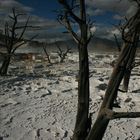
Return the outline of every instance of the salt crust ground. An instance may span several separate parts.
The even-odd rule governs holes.
[[[73,133],[76,115],[77,105],[77,85],[78,63],[78,54],[70,54],[65,63],[59,64],[55,64],[51,66],[44,64],[37,63],[33,64],[32,62],[33,70],[31,66],[28,70],[25,70],[25,66],[29,65],[22,62],[15,62],[11,64],[9,72],[10,76],[0,77],[0,140],[69,140]],[[111,62],[114,58],[114,56],[110,54],[90,54],[90,92],[91,90],[90,112],[93,113],[93,124],[95,120],[100,106],[102,101],[112,69],[110,65]],[[140,139],[140,118],[138,119],[119,119],[111,121],[105,134],[104,140],[136,140]],[[128,93],[119,93],[118,100],[121,108],[116,108],[115,111],[140,111],[140,73],[139,68],[135,68],[132,74]]]

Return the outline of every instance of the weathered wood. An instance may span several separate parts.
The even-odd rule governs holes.
[[[28,27],[32,27],[33,26],[28,26],[29,18],[27,20],[23,26],[19,26],[18,23],[18,17],[23,15],[24,14],[20,14],[16,13],[16,11],[13,7],[12,12],[13,10],[12,15],[9,16],[12,21],[13,21],[12,26],[8,25],[7,21],[5,24],[5,37],[4,42],[6,50],[6,55],[4,60],[1,66],[0,71],[0,75],[3,76],[1,75],[6,75],[7,73],[11,58],[15,53],[16,50],[25,43],[23,40],[23,36],[26,31]],[[33,37],[29,40],[31,41],[34,37]],[[21,32],[19,34],[19,28]]]
[[[4,59],[2,63],[2,65],[0,69],[0,74],[1,76],[5,76],[6,75],[8,71],[8,67],[10,63],[11,57],[7,56],[5,57],[4,58]]]
[[[80,15],[79,17],[73,12],[74,5],[72,4],[73,6],[71,6],[67,0],[58,0],[60,4],[62,4],[65,10],[64,11],[63,16],[61,12],[58,19],[58,20],[60,23],[64,25],[69,32],[70,33],[71,33],[74,39],[78,44],[79,56],[79,68],[78,87],[78,106],[77,111],[76,122],[73,137],[72,139],[75,140],[85,140],[90,130],[91,124],[91,115],[89,118],[89,68],[88,55],[88,51],[87,47],[89,42],[91,38],[91,36],[88,37],[88,29],[92,26],[90,25],[89,25],[87,20],[86,17],[86,11],[85,0],[81,0],[79,1],[80,5],[79,10]],[[77,23],[79,27],[80,31],[81,34],[79,35],[73,30],[71,21],[73,21]],[[72,0],[73,3],[76,1]]]
[[[138,44],[138,39],[139,37],[136,26],[135,28],[135,23],[132,24],[132,25],[135,30],[134,29],[133,33],[131,29],[126,38],[127,41],[125,41],[118,59],[116,64],[114,68],[110,79],[108,85],[103,102],[100,109],[99,113],[94,125],[89,134],[86,140],[102,140],[103,137],[106,130],[112,114],[109,113],[112,111],[107,112],[106,110],[112,110],[114,102],[117,96],[119,87],[121,82],[127,71],[131,67],[135,57],[136,51]],[[125,116],[126,118],[126,114],[124,112],[122,115],[118,114],[123,117]],[[135,114],[135,116],[138,115],[139,118],[139,113],[137,114]],[[129,114],[128,117],[132,116],[133,115]],[[99,125],[101,126],[98,126]]]
[[[89,68],[88,59],[88,53],[86,45],[85,47],[81,46],[79,52],[79,66],[80,68],[79,73],[78,90],[78,107],[76,121],[75,127],[74,131],[73,140],[84,140],[87,134],[88,126],[87,127],[88,122],[89,108],[89,70],[88,66]]]
[[[51,63],[52,65],[51,61],[50,56],[47,50],[45,45],[43,45],[43,49],[46,55],[47,59],[50,65]]]
[[[100,109],[98,116],[93,127],[88,136],[86,140],[102,140],[104,134],[110,120],[110,118],[106,116],[110,116],[106,113],[108,112],[104,113],[104,110],[108,109],[112,109],[113,108],[113,104],[117,96],[119,86],[123,78],[128,66],[131,64],[131,56],[135,55],[136,49],[136,45],[125,44],[123,48],[121,53],[120,53],[118,61],[113,71],[109,82],[108,85],[103,102]]]

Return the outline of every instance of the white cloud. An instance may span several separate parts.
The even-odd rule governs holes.
[[[6,21],[11,25],[12,23],[9,17],[7,16],[12,14],[12,8],[15,8],[18,13],[25,13],[28,15],[20,16],[18,19],[18,25],[24,25],[27,20],[27,19],[30,15],[29,24],[30,25],[34,26],[32,27],[39,26],[39,29],[31,28],[28,29],[25,35],[26,38],[31,37],[34,35],[38,34],[39,35],[38,39],[46,40],[48,38],[49,41],[52,38],[59,37],[59,35],[53,34],[53,36],[48,33],[48,30],[52,29],[50,30],[54,31],[58,29],[56,28],[62,28],[62,25],[61,25],[55,20],[44,18],[35,15],[31,15],[30,12],[34,9],[32,8],[22,4],[15,0],[0,0],[0,30],[4,30],[4,26]],[[61,35],[60,35],[61,37],[63,36]],[[57,34],[59,34],[58,32]]]
[[[94,26],[90,29],[92,33],[95,33],[96,31],[96,27]]]
[[[120,0],[122,1],[118,0],[86,0],[87,5],[91,7],[96,8],[102,11],[111,11],[124,15],[129,16],[134,14],[132,13],[134,13],[136,9],[136,5],[133,3],[127,0]]]
[[[114,36],[114,34],[118,36],[120,36],[120,31],[117,29],[112,29],[111,34],[113,34]]]
[[[116,27],[108,26],[109,27],[102,25],[104,24],[97,24],[93,29],[95,30],[94,35],[101,38],[105,38],[110,40],[114,40],[114,33],[117,37],[121,37],[121,35],[118,29],[114,28]]]
[[[26,6],[20,3],[15,0],[0,0],[0,12],[6,13],[11,12],[9,11],[13,8],[15,8],[20,11],[26,12],[30,12],[34,9],[33,8]]]
[[[60,26],[60,25],[56,20],[52,20],[44,18],[34,15],[30,15],[29,21],[29,25],[40,27],[38,28],[41,30],[53,28],[59,28]],[[23,18],[23,16],[19,19],[19,23],[21,24],[25,24],[26,21],[29,15],[25,16]]]
[[[61,26],[56,20],[45,19],[35,15],[30,15],[29,13],[34,9],[32,8],[22,4],[15,0],[0,0],[0,29],[3,29],[2,25],[4,25],[4,21],[7,20],[9,21],[9,17],[8,19],[7,16],[10,12],[11,14],[11,10],[13,7],[18,8],[19,11],[20,9],[20,12],[26,12],[29,14],[19,19],[19,24],[24,24],[26,20],[29,15],[31,16],[29,24],[33,26],[40,26],[40,29],[38,30],[28,30],[29,34],[28,32],[27,36],[32,36],[32,34],[39,34],[38,40],[39,39],[45,39],[52,40],[52,38],[65,38],[64,34],[58,33],[60,32],[55,31],[55,29],[60,28],[62,28],[62,24]],[[111,17],[118,20],[122,19],[123,14],[124,15],[130,16],[135,12],[136,8],[134,5],[127,0],[121,0],[123,1],[117,0],[86,0],[87,5],[89,6],[87,10],[88,14],[91,16],[95,16],[104,14],[104,12],[109,11],[113,11],[115,16]],[[118,34],[117,30],[109,26],[110,27],[106,27],[106,25],[96,25],[91,28],[91,32],[93,33],[97,36],[104,38],[112,39],[114,33]],[[51,30],[55,32],[54,34],[50,34],[52,33],[47,31],[50,30]]]
[[[124,19],[124,16],[118,15],[120,14],[115,14],[113,17],[113,19],[120,20]]]
[[[103,10],[94,8],[92,7],[88,7],[87,10],[88,15],[93,16],[95,16],[103,14],[105,12]]]
[[[138,8],[134,5],[131,5],[127,11],[126,10],[126,14],[127,18],[128,18],[135,14],[135,12],[137,9]]]
[[[126,16],[128,18],[134,14],[137,8],[135,3],[133,3],[128,0],[120,0],[122,1],[118,0],[86,0],[86,4],[91,8],[89,8],[90,10],[90,15],[94,15],[95,13],[95,16],[97,11],[97,14],[99,17],[102,13],[102,16],[105,12],[110,11],[108,12],[113,12],[113,14],[112,18],[117,20],[121,20],[125,18],[123,17]],[[110,40],[114,39],[114,34],[115,34],[119,37],[120,37],[120,33],[115,27],[108,25],[108,26],[104,24],[96,24],[96,28],[95,35],[96,36],[103,38],[112,39]]]

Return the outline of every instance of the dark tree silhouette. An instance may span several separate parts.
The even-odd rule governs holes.
[[[127,69],[124,75],[123,80],[123,86],[121,90],[119,91],[125,92],[129,91],[128,90],[129,83],[132,69],[137,66],[138,66],[138,62],[136,65],[135,58],[135,54],[132,58],[131,56],[132,61],[131,59],[132,63],[131,66]],[[125,43],[126,41],[126,40],[123,34],[124,34],[126,28],[127,27],[123,25],[121,21],[118,27],[117,25],[117,27],[119,30],[122,36],[122,39]],[[121,44],[118,40],[117,36],[114,34],[115,41],[118,49],[119,54],[121,51]],[[125,21],[128,23],[129,22],[127,18],[125,16]],[[138,38],[137,40],[133,40],[135,41],[139,41]],[[113,65],[114,67],[114,62]],[[137,44],[138,46],[138,43]]]
[[[133,63],[136,51],[138,45],[138,41],[140,32],[140,7],[139,2],[137,2],[138,6],[137,12],[136,12],[134,16],[130,18],[124,26],[122,34],[122,37],[124,42],[116,64],[114,68],[110,79],[108,85],[103,102],[100,109],[96,120],[86,140],[102,140],[103,137],[107,127],[110,120],[118,118],[133,118],[140,117],[140,112],[115,112],[112,110],[114,106],[114,102],[117,96],[118,92],[119,86],[124,76],[128,69],[130,69]]]
[[[140,112],[116,112],[112,110],[114,106],[114,101],[115,101],[118,94],[119,87],[122,80],[127,72],[127,70],[131,69],[132,66],[134,61],[136,50],[137,49],[140,30],[140,4],[139,0],[135,0],[138,6],[138,8],[134,16],[129,19],[128,20],[124,25],[122,32],[123,46],[118,48],[120,52],[119,56],[115,65],[110,79],[108,85],[105,95],[96,120],[94,124],[93,125],[92,129],[90,129],[91,125],[91,115],[89,115],[89,74],[88,55],[87,46],[90,39],[92,35],[88,38],[88,27],[86,15],[85,2],[84,0],[80,0],[80,18],[75,15],[73,11],[74,7],[74,2],[76,1],[72,1],[71,6],[70,3],[66,0],[59,0],[59,3],[63,5],[64,9],[63,14],[59,14],[59,22],[61,22],[68,30],[71,33],[78,44],[79,54],[79,70],[78,93],[78,109],[75,128],[74,131],[73,140],[102,140],[103,137],[108,125],[109,121],[114,119],[121,118],[133,118],[140,117]],[[79,37],[74,31],[71,24],[71,23],[75,22],[79,24],[81,36]]]
[[[87,135],[90,130],[91,124],[90,118],[91,120],[91,118],[89,114],[89,71],[88,52],[88,48],[87,50],[88,44],[92,36],[90,29],[92,25],[92,23],[91,21],[87,19],[86,12],[85,0],[79,0],[80,5],[78,4],[77,6],[76,0],[58,0],[58,2],[62,5],[63,5],[64,10],[59,13],[58,17],[58,21],[65,26],[69,33],[71,33],[74,39],[78,45],[79,57],[79,69],[78,88],[78,105],[76,121],[73,137],[73,140],[85,140],[85,139]],[[74,27],[73,29],[75,23],[76,23],[80,30],[80,35],[79,35],[74,31]],[[76,8],[78,8],[80,15],[81,16],[77,16],[74,11],[75,11]]]
[[[60,59],[60,63],[63,63],[66,58],[67,54],[70,53],[71,49],[68,45],[66,49],[67,50],[63,50],[60,46],[60,44],[59,46],[57,42],[55,43],[58,49],[57,53]]]
[[[43,49],[46,55],[47,59],[50,65],[51,64],[52,64],[49,53],[48,52],[46,47],[46,43],[44,46],[43,44]]]
[[[12,56],[14,56],[16,50],[21,46],[26,43],[23,38],[23,36],[25,33],[27,29],[27,28],[31,27],[32,29],[32,26],[28,26],[29,18],[28,16],[28,18],[24,25],[20,26],[18,25],[18,21],[19,17],[25,15],[25,14],[16,13],[16,11],[13,7],[12,13],[13,14],[8,17],[12,20],[12,25],[7,22],[5,24],[5,32],[4,36],[5,36],[4,42],[6,50],[6,53],[3,53],[4,59],[0,69],[0,73],[1,77],[3,75],[7,75],[8,69]],[[32,37],[29,41],[30,41],[36,36]]]

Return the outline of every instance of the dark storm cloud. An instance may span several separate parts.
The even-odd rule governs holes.
[[[63,26],[58,23],[56,19],[49,19],[37,16],[38,15],[32,15],[30,14],[34,9],[25,5],[22,4],[15,0],[0,0],[0,30],[4,30],[4,26],[5,22],[6,21],[10,22],[8,17],[9,13],[10,15],[13,7],[14,7],[19,11],[17,12],[27,13],[27,15],[20,18],[19,19],[19,25],[23,25],[26,21],[28,17],[29,16],[30,16],[29,25],[36,26],[40,27],[38,28],[40,29],[28,29],[28,33],[26,35],[27,37],[31,37],[32,35],[37,34],[39,35],[38,40],[45,40],[49,41],[66,39],[70,37],[70,35],[65,35],[61,33],[62,31]],[[135,12],[136,8],[135,4],[131,3],[127,0],[121,0],[123,1],[117,0],[86,0],[87,6],[88,4],[87,13],[91,16],[98,16],[103,15],[106,11],[110,11],[115,13],[114,14],[111,19],[120,20],[122,19],[124,15],[129,17],[130,16]],[[100,37],[105,38],[112,39],[114,33],[119,34],[117,30],[112,26],[110,25],[97,24],[92,27],[94,33],[95,31],[95,35]]]
[[[136,4],[128,0],[86,0],[86,4],[87,4],[89,8],[87,8],[90,14],[90,15],[97,16],[103,15],[107,12],[113,12],[112,19],[113,20],[119,21],[124,19],[124,16],[128,18],[132,16],[134,16],[133,15],[137,9]],[[98,24],[95,24],[95,26],[96,30],[95,35],[101,37],[101,38],[114,39],[114,34],[120,36],[120,32],[113,26],[111,24],[112,21],[110,21],[110,25],[106,25],[102,23]]]
[[[133,14],[135,12],[136,8],[135,4],[131,2],[128,0],[86,0],[87,5],[93,8],[94,9],[96,8],[99,12],[101,10],[102,12],[109,11],[116,12],[123,15],[129,16]],[[94,14],[94,10],[93,10],[93,14]]]
[[[51,35],[47,34],[47,30],[51,29],[54,30],[62,27],[56,20],[44,18],[34,15],[30,14],[34,9],[32,7],[28,7],[28,6],[22,4],[15,0],[0,0],[0,30],[3,30],[4,32],[4,26],[6,21],[10,24],[12,24],[11,21],[8,16],[12,14],[12,8],[15,8],[18,13],[26,13],[26,15],[19,17],[18,21],[18,25],[24,25],[27,20],[28,17],[30,17],[29,20],[29,25],[33,26],[34,27],[40,27],[38,28],[29,28],[27,33],[26,31],[26,37],[30,37],[34,35],[34,34],[38,34],[41,38],[38,39],[46,40],[47,36],[48,38],[48,40],[52,38],[50,37],[56,38],[54,37],[58,38],[59,35],[53,34],[53,36],[49,37]]]
[[[30,12],[33,10],[31,7],[25,6],[22,4],[14,0],[0,0],[0,12],[6,13],[10,12],[10,11],[13,7],[19,10],[19,11]]]

